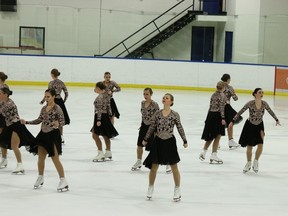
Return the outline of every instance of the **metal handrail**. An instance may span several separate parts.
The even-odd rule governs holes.
[[[153,23],[156,27],[156,29],[160,30],[159,29],[156,24],[155,21],[159,19],[159,18],[163,16],[176,7],[184,2],[186,0],[181,0],[181,1],[173,6],[151,21],[147,24],[145,25],[135,32],[120,42],[107,51],[101,55],[99,56],[103,56],[105,55],[117,47],[122,44],[126,50],[120,54],[120,55],[126,51],[129,53],[129,51],[125,45],[124,42],[125,42],[132,37],[141,31],[148,26]],[[145,37],[140,40],[135,44],[133,46],[129,47],[129,49],[140,42],[141,41],[146,38],[150,35],[156,31],[155,29],[154,31]],[[179,15],[183,13],[183,10],[182,12],[178,14],[178,15],[171,19],[167,22],[164,24],[166,24]],[[193,4],[184,10],[184,11],[188,9],[189,7],[193,7],[194,5],[194,1],[196,0],[193,0]],[[161,28],[163,26],[162,24]]]
[[[193,4],[191,5],[190,6],[186,8],[178,14],[172,18],[170,19],[166,22],[160,26],[159,27],[154,23],[157,29],[156,29],[145,36],[143,37],[135,43],[129,47],[127,49],[124,43],[123,41],[123,46],[125,46],[126,50],[125,50],[121,53],[116,56],[117,57],[118,57],[127,51],[129,53],[130,53],[129,50],[130,49],[141,42],[142,41],[154,33],[158,30],[160,32],[161,32],[160,29],[161,28],[171,21],[172,20],[179,16],[186,11],[188,11],[186,10],[193,6]]]

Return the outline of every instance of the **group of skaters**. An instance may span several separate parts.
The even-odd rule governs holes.
[[[41,104],[46,103],[42,108],[38,118],[31,121],[20,119],[15,103],[9,97],[13,93],[5,83],[7,75],[0,71],[0,142],[2,157],[0,168],[5,168],[7,164],[7,149],[13,149],[18,164],[12,173],[24,173],[19,147],[25,146],[28,151],[38,155],[38,171],[39,175],[34,185],[35,190],[44,184],[44,169],[46,156],[51,157],[60,178],[57,190],[62,191],[68,190],[68,184],[65,178],[64,170],[58,156],[62,154],[63,134],[63,125],[71,123],[65,105],[68,95],[67,87],[58,77],[61,73],[56,69],[52,69],[51,74],[52,80],[49,84]],[[258,161],[263,151],[264,131],[263,117],[265,109],[276,120],[276,125],[280,125],[279,120],[266,102],[262,100],[264,91],[260,88],[256,88],[253,92],[254,100],[249,101],[238,113],[230,106],[231,97],[235,102],[238,98],[233,88],[230,84],[231,78],[229,74],[224,74],[216,86],[216,90],[210,98],[210,104],[201,139],[206,141],[199,157],[202,161],[206,159],[206,154],[210,145],[212,144],[212,151],[209,162],[224,163],[217,154],[221,137],[225,135],[225,128],[227,128],[228,136],[228,144],[229,148],[247,147],[247,162],[243,170],[244,174],[252,168],[257,174],[259,168]],[[180,115],[170,108],[174,105],[174,96],[167,92],[162,99],[163,109],[152,99],[153,92],[151,88],[145,88],[143,92],[144,99],[141,103],[142,122],[139,131],[137,143],[137,162],[131,167],[132,171],[140,170],[142,164],[150,170],[147,198],[152,199],[155,181],[159,165],[166,165],[166,173],[172,173],[175,185],[173,199],[178,202],[181,198],[180,183],[180,175],[177,164],[180,160],[173,130],[176,127],[182,139],[184,149],[189,146],[180,119]],[[111,80],[111,72],[104,72],[104,80],[96,83],[94,91],[98,94],[94,102],[94,121],[91,131],[99,154],[91,161],[96,162],[112,159],[111,144],[111,139],[119,135],[114,126],[114,118],[119,118],[120,116],[117,106],[113,98],[113,93],[121,91],[120,87],[115,81]],[[239,123],[242,119],[241,115],[249,108],[249,117],[246,121],[240,136],[239,144],[233,140],[233,125]],[[24,124],[41,124],[41,130],[35,139],[27,129]],[[255,157],[252,164],[252,148],[257,146]],[[144,148],[149,152],[146,159],[142,162]],[[105,153],[103,148],[100,136],[105,140]],[[63,90],[65,96],[63,100],[61,96]]]

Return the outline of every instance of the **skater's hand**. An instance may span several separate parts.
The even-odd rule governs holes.
[[[40,104],[41,106],[44,102],[45,101],[40,101],[39,105]]]
[[[186,148],[188,147],[188,143],[184,143],[183,145],[185,149]]]
[[[53,123],[52,121],[52,127],[55,129],[59,128],[59,122],[58,121],[54,121]]]
[[[223,118],[221,122],[222,125],[226,125],[226,122]]]
[[[233,126],[233,122],[230,122],[228,126],[228,128],[232,128]]]
[[[280,121],[278,119],[276,122],[276,127],[277,125],[281,126]]]
[[[24,125],[26,124],[26,121],[24,119],[20,119],[20,123]]]
[[[145,147],[146,146],[148,142],[144,140],[143,139],[142,143]]]
[[[98,127],[101,126],[101,121],[97,121],[97,123],[96,123]]]

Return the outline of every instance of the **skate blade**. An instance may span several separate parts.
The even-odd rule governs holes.
[[[65,192],[69,191],[69,189],[68,184],[66,187],[59,189],[56,190],[59,192]]]
[[[172,172],[172,170],[166,170],[166,174],[171,174]]]
[[[174,202],[179,202],[181,200],[181,196],[177,198],[173,198]]]
[[[210,160],[210,164],[223,164],[223,161]]]
[[[202,161],[206,160],[205,159],[205,158],[201,156],[198,158]]]
[[[101,159],[97,160],[99,159],[93,159],[92,162],[105,162],[105,158]]]
[[[13,171],[12,174],[15,175],[24,175],[25,173],[24,169],[23,171]]]
[[[229,146],[229,150],[233,150],[238,149],[241,145],[237,146]]]
[[[34,189],[39,189],[43,186],[43,182],[42,184],[38,186],[34,186]]]
[[[3,169],[7,167],[7,165],[3,166],[1,166],[0,169]]]
[[[150,201],[152,198],[152,196],[150,197],[151,196],[147,196],[147,200]]]
[[[252,170],[256,173],[258,173],[258,170],[254,170],[254,169]]]
[[[142,166],[135,168],[132,167],[131,170],[134,171],[139,171],[141,167]]]

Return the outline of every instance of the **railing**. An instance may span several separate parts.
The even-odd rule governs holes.
[[[6,50],[11,49],[21,50],[20,51],[20,53],[23,54],[23,51],[30,50],[36,51],[40,51],[44,54],[42,55],[45,55],[45,49],[41,48],[38,48],[30,46],[22,46],[18,47],[6,46],[0,46],[0,50],[3,49],[8,49]]]
[[[94,55],[97,56],[104,56],[111,52],[112,51],[122,50],[123,51],[118,51],[118,54],[114,55],[114,56],[118,57],[124,54],[124,53],[129,54],[131,49],[142,42],[142,44],[144,43],[146,38],[147,39],[152,38],[152,35],[157,32],[157,34],[162,31],[161,30],[161,29],[168,26],[167,24],[172,22],[173,21],[181,15],[189,10],[194,10],[194,1],[196,0],[193,0],[193,4],[190,5],[183,10],[167,21],[160,25],[157,25],[156,21],[157,21],[162,17],[172,10],[177,7],[185,1],[186,0],[183,0],[173,6],[144,26],[123,40],[101,55]],[[144,31],[148,29],[152,28],[149,32],[149,33],[144,36],[140,36],[141,39],[136,39],[135,36],[140,33],[145,33]],[[136,42],[133,42],[133,39],[136,40]],[[130,46],[128,43],[130,39]],[[124,52],[123,50],[124,47]]]

